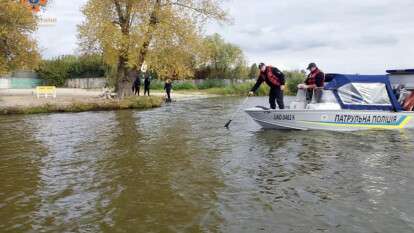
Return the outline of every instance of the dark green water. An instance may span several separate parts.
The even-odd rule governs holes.
[[[356,232],[360,233],[383,232],[414,232],[414,131],[372,131],[352,133],[286,131],[263,131],[243,113],[236,117],[228,131],[223,126],[242,100],[234,97],[181,102],[149,111],[130,111],[0,117],[0,232]],[[261,98],[252,98],[247,105],[267,102]]]

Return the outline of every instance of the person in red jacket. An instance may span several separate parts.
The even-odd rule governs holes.
[[[284,109],[283,93],[285,86],[285,76],[278,68],[270,66],[266,66],[263,62],[259,64],[260,74],[256,83],[249,93],[249,95],[253,95],[264,81],[270,87],[269,98],[270,109],[276,109],[276,101],[280,109]]]
[[[300,89],[307,89],[307,91],[306,98],[309,103],[312,99],[315,92],[315,99],[317,103],[319,103],[321,99],[322,95],[322,91],[324,86],[325,76],[325,74],[319,69],[315,63],[310,63],[307,68],[310,72],[304,84],[299,84],[298,87]]]

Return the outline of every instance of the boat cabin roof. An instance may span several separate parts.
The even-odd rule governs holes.
[[[340,74],[326,74],[326,84],[324,90],[332,90],[342,109],[365,110],[377,110],[398,111],[402,111],[402,108],[393,92],[389,77],[386,75],[362,75]]]
[[[414,74],[414,69],[395,69],[393,70],[387,70],[386,72],[389,74],[393,75],[397,75],[402,74],[400,75],[410,74]]]

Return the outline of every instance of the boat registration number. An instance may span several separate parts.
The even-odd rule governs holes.
[[[289,114],[274,114],[274,120],[279,120],[294,121],[295,119],[295,115]]]

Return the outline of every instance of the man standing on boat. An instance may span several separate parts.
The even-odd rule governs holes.
[[[300,89],[306,89],[307,91],[306,96],[307,102],[311,102],[312,99],[315,92],[315,99],[316,103],[319,103],[321,99],[324,85],[325,78],[325,74],[319,69],[315,63],[310,63],[307,68],[310,72],[306,80],[305,79],[305,84],[299,84],[298,87]]]
[[[270,66],[266,66],[263,62],[259,64],[260,74],[256,83],[249,93],[249,95],[253,95],[264,81],[270,87],[269,98],[270,109],[276,109],[276,101],[280,109],[284,109],[283,93],[285,86],[285,76],[278,68]]]

